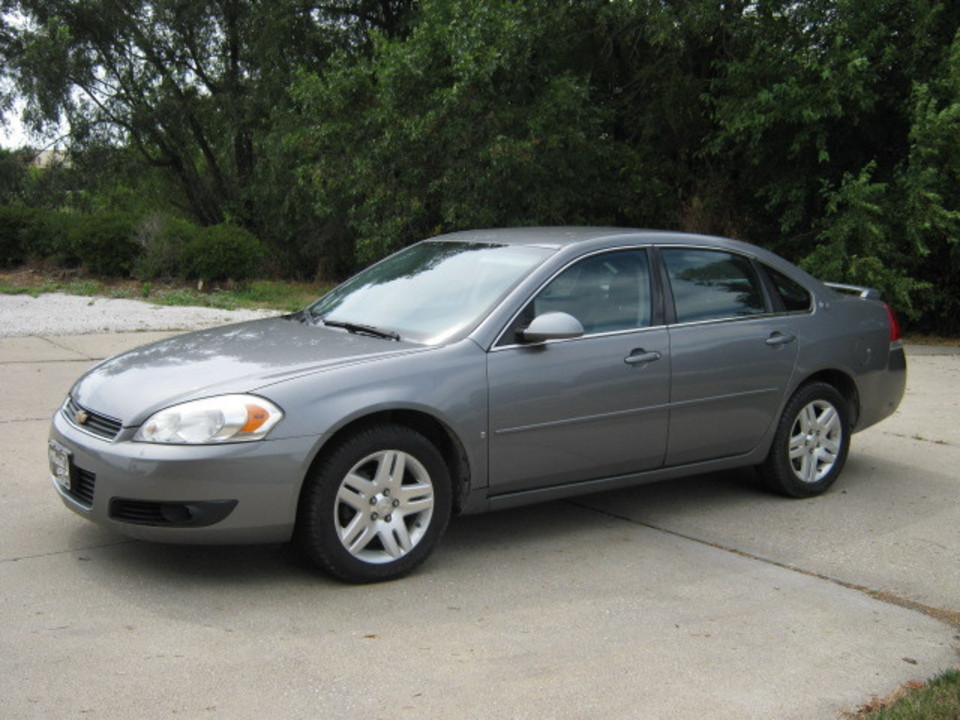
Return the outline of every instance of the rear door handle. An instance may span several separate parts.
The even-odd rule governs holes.
[[[625,363],[631,365],[640,365],[659,360],[662,356],[660,352],[656,351],[647,352],[641,348],[633,351],[624,360]]]
[[[784,345],[794,341],[796,339],[794,334],[786,334],[776,331],[771,334],[766,340],[765,343],[770,346],[775,346]]]

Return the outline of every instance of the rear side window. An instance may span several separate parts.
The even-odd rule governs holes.
[[[770,277],[785,307],[788,312],[806,312],[812,310],[812,296],[804,287],[784,274],[765,265],[764,268]]]
[[[662,250],[662,254],[670,279],[678,323],[749,316],[766,312],[763,290],[758,275],[749,259],[735,254],[720,251],[697,249],[670,248]]]

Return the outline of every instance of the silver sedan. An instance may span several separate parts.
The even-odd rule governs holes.
[[[138,538],[178,543],[250,543],[295,540],[318,566],[347,581],[366,582],[399,577],[427,559],[453,514],[475,513],[720,469],[756,467],[774,490],[793,497],[814,496],[830,488],[842,470],[852,435],[894,413],[905,389],[906,365],[895,316],[874,290],[822,283],[774,254],[747,243],[699,235],[606,228],[527,228],[456,233],[420,242],[370,267],[298,313],[183,335],[111,357],[80,378],[53,419],[48,448],[54,487],[67,507],[90,520]]]

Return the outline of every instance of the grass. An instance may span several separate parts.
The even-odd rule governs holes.
[[[15,281],[5,280],[0,280],[0,293],[4,294],[17,295],[23,294],[35,297],[45,293],[60,292],[77,295],[96,295],[99,283],[88,281],[79,281],[63,282],[46,278],[35,284],[21,284]]]
[[[0,294],[39,296],[43,294],[57,292],[74,295],[143,300],[160,305],[195,306],[223,309],[269,309],[292,311],[302,308],[328,291],[332,285],[261,280],[234,286],[215,287],[209,290],[202,290],[183,282],[127,281],[107,281],[83,278],[57,278],[28,268],[12,272],[0,273]]]
[[[855,713],[847,716],[854,720],[960,720],[960,670],[950,670],[938,676],[927,683],[909,683],[888,698],[871,701],[863,706]]]
[[[210,292],[203,292],[189,287],[149,288],[137,298],[163,305],[199,305],[223,309],[252,308],[264,308],[291,311],[299,309],[315,300],[330,287],[300,283],[269,281],[254,281],[245,285],[228,289],[216,289]]]

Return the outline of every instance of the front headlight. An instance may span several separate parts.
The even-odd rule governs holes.
[[[282,419],[283,413],[277,406],[263,398],[250,395],[225,395],[184,403],[159,411],[146,420],[136,433],[133,441],[179,444],[202,444],[260,440]]]

